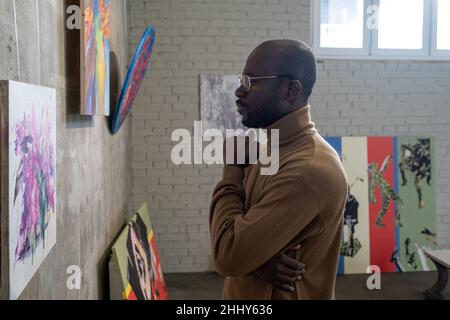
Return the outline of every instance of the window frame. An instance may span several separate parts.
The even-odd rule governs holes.
[[[432,10],[431,14],[432,18],[431,29],[432,27],[431,40],[431,50],[430,55],[433,57],[448,57],[450,61],[450,49],[438,49],[437,47],[438,25],[438,0],[432,0],[432,6],[431,10]]]
[[[450,50],[437,50],[437,32],[438,0],[424,0],[423,37],[422,41],[423,49],[378,49],[378,28],[370,30],[367,25],[367,13],[369,6],[375,5],[379,6],[379,0],[364,0],[364,5],[363,48],[328,48],[320,47],[321,4],[319,0],[312,0],[311,12],[312,20],[312,37],[313,47],[318,59],[347,59],[351,58],[361,60],[419,60],[446,61],[450,60]]]
[[[378,36],[379,34],[378,29],[374,29],[372,33],[373,38],[371,52],[375,56],[391,56],[414,57],[429,57],[430,30],[431,18],[430,16],[431,12],[431,5],[433,1],[428,0],[423,0],[424,5],[423,10],[422,40],[422,49],[388,49],[378,48]],[[374,0],[374,5],[379,6],[381,0]]]
[[[363,21],[363,48],[328,48],[320,47],[320,43],[321,23],[320,19],[321,17],[321,9],[320,0],[312,0],[314,16],[313,22],[314,24],[312,29],[313,31],[313,42],[315,45],[315,52],[319,55],[328,55],[345,57],[358,56],[368,56],[370,48],[370,31],[367,27],[365,21],[366,13],[366,9],[368,5],[373,1],[371,0],[364,0]]]

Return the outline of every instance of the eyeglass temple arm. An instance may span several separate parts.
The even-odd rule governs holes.
[[[254,80],[263,79],[267,79],[278,78],[278,76],[261,76],[257,77],[249,77],[249,79]]]

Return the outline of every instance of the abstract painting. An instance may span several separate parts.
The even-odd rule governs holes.
[[[108,116],[110,113],[110,0],[82,0],[83,19],[84,23],[81,32],[81,70],[82,68],[81,77],[81,93],[82,97],[81,110],[81,115],[103,115]]]
[[[237,112],[235,92],[239,85],[239,80],[237,75],[210,75],[204,74],[200,76],[201,87],[200,91],[201,99],[201,113],[202,127],[203,131],[210,129],[219,129],[224,135],[226,129],[239,129],[248,130],[242,123],[242,118],[238,112]]]
[[[425,257],[424,250],[436,248],[436,207],[435,198],[436,190],[433,153],[433,144],[430,138],[420,137],[330,137],[326,139],[339,153],[348,176],[349,186],[349,195],[344,215],[344,231],[338,272],[347,274],[356,273],[366,273],[367,268],[372,265],[379,266],[382,272],[428,271],[433,267]]]
[[[138,93],[142,82],[144,78],[151,55],[155,39],[155,31],[153,27],[149,26],[144,33],[137,48],[132,60],[124,82],[118,102],[114,112],[111,130],[113,134],[117,133],[120,129],[131,109]]]
[[[1,129],[9,133],[9,141],[2,141],[2,190],[8,190],[8,195],[2,193],[2,201],[1,212],[6,214],[2,215],[2,243],[8,243],[8,266],[4,265],[2,260],[2,270],[9,269],[9,276],[6,280],[9,285],[9,299],[17,299],[48,254],[56,242],[56,93],[54,89],[10,81],[1,82],[2,100],[1,104],[2,123],[8,127]],[[6,225],[10,237],[4,237]]]
[[[112,248],[112,255],[109,268],[110,272],[110,295],[112,300],[166,300],[168,296],[166,287],[160,263],[153,230],[150,220],[148,209],[145,203],[127,225]]]

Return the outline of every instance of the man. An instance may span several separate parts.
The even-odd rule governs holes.
[[[210,222],[213,259],[218,272],[225,276],[224,299],[333,299],[343,223],[343,216],[347,195],[347,179],[338,155],[330,145],[319,135],[311,118],[308,102],[316,81],[316,61],[310,48],[305,43],[288,40],[272,40],[264,43],[256,48],[249,57],[241,80],[241,85],[236,92],[238,109],[244,125],[251,128],[279,129],[279,172],[271,176],[260,175],[260,162],[252,165],[226,164],[223,173],[223,178],[214,191],[210,213]],[[300,281],[302,261],[306,266],[306,272]]]

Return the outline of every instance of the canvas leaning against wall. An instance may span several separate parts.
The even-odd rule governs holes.
[[[8,133],[9,139],[2,139],[1,144],[1,255],[1,283],[3,298],[17,299],[56,243],[56,90],[54,89],[10,81],[1,81],[0,85],[1,97],[0,103],[1,125],[2,133]]]
[[[210,75],[204,74],[200,76],[201,114],[202,126],[203,132],[209,129],[219,129],[224,135],[226,129],[239,129],[248,130],[242,124],[242,117],[237,111],[235,92],[239,86],[239,80],[238,75]]]
[[[349,182],[349,195],[344,216],[344,229],[338,273],[365,273],[370,265],[380,266],[381,272],[427,271],[433,268],[432,263],[424,256],[424,250],[436,248],[436,183],[434,162],[433,141],[429,138],[417,137],[331,137],[326,140],[334,147],[341,157]]]
[[[150,220],[148,209],[146,204],[144,204],[124,229],[117,240],[112,249],[112,254],[109,267],[110,279],[110,296],[112,300],[166,300],[168,296],[160,262],[153,229]]]
[[[100,115],[109,116],[110,112],[110,9],[110,0],[81,0],[81,6],[83,14],[81,36],[81,114],[86,115]]]

